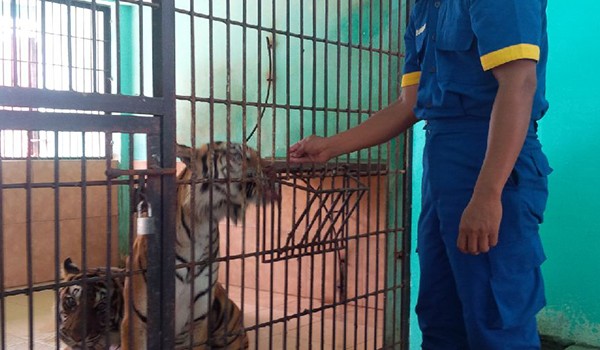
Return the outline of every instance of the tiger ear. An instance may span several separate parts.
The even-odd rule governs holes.
[[[64,260],[63,265],[62,273],[64,279],[66,276],[71,275],[77,274],[81,272],[78,266],[73,263],[70,257],[68,257]]]
[[[191,162],[192,154],[192,148],[187,146],[176,143],[176,156],[180,158],[183,163],[187,166],[189,166]]]

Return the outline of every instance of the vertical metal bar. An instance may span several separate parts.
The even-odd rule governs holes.
[[[60,300],[59,287],[58,285],[61,280],[61,263],[60,259],[61,255],[60,242],[60,174],[59,147],[59,142],[58,131],[53,131],[54,139],[54,214],[54,243],[55,241],[54,250],[55,254],[54,265],[55,273],[54,277],[55,283],[55,305],[59,305]],[[60,321],[59,308],[55,307],[55,334],[59,335]],[[60,340],[58,336],[56,338],[56,348],[60,348]]]
[[[286,79],[286,84],[285,88],[286,94],[285,100],[286,108],[286,145],[290,145],[290,131],[291,127],[290,104],[291,100],[290,87],[290,58],[291,54],[290,50],[291,44],[291,7],[290,0],[286,0],[286,5],[286,52],[286,71],[285,75]],[[290,291],[289,284],[289,259],[285,256],[284,263],[284,297],[283,312],[286,317],[288,313],[288,295]],[[281,209],[283,198],[283,188],[281,188],[282,193],[281,194],[282,199],[278,204],[280,220],[279,221],[277,248],[281,248],[281,235],[282,231],[281,224]],[[288,345],[287,341],[288,327],[288,322],[283,322],[283,342],[282,347],[286,350]],[[292,195],[292,204],[295,208],[296,200],[296,191],[294,188]],[[290,173],[289,163],[287,166],[286,173]],[[292,214],[292,222],[294,222],[295,209]],[[292,180],[295,184],[296,179]]]
[[[164,114],[161,120],[161,137],[156,153],[149,153],[150,157],[156,160],[159,166],[166,168],[175,168],[175,147],[176,133],[175,126],[176,122],[175,79],[175,10],[173,1],[166,1],[154,0],[153,4],[159,5],[158,10],[153,11],[153,22],[160,25],[153,25],[153,59],[154,95],[162,97]],[[173,176],[162,176],[160,180],[160,201],[156,207],[161,215],[160,253],[161,259],[161,279],[159,301],[161,326],[156,349],[171,349],[174,345],[175,280],[173,276],[175,263],[175,248],[171,233],[174,229],[176,197],[172,194],[176,193],[176,184]]]
[[[110,8],[108,8],[103,11],[103,25],[104,31],[103,35],[104,41],[104,90],[103,92],[108,94],[112,93],[112,44],[111,15]],[[116,4],[115,17],[119,19],[119,9],[118,4],[119,0],[116,0]],[[121,53],[117,52],[117,70],[118,70],[120,58],[120,54]],[[119,45],[118,40],[119,30],[118,23],[115,31],[117,34],[117,45]],[[117,76],[117,82],[121,81],[119,79]],[[118,82],[117,86],[121,86]]]
[[[87,225],[88,227],[87,218],[87,166],[86,143],[85,132],[80,132],[81,142],[81,219],[81,247],[82,271],[88,271],[87,250]],[[87,319],[88,313],[88,298],[83,298],[83,319]],[[84,295],[85,295],[87,286],[87,276],[85,273],[81,281]],[[83,322],[83,335],[87,338],[89,329],[87,322]]]
[[[144,8],[144,0],[138,0],[138,30],[139,40],[138,44],[139,56],[139,92],[141,96],[145,96],[145,81],[144,77],[145,73],[144,60]]]
[[[272,129],[271,152],[271,157],[274,158],[276,151],[276,119],[277,111],[275,106],[277,101],[277,85],[275,80],[276,76],[276,62],[277,62],[275,53],[276,41],[277,14],[276,9],[276,1],[272,0],[272,39],[270,44],[267,44],[267,53],[272,59],[268,62],[272,64],[268,67],[269,71],[267,77],[271,80],[271,84],[267,84],[267,89],[272,86],[273,91],[272,100]],[[269,343],[268,348],[273,350],[273,317],[274,301],[273,297],[274,291],[274,276],[275,272],[274,267],[274,262],[270,261],[269,316]],[[271,215],[270,216],[270,242],[274,242],[275,215],[274,206],[270,206]],[[267,209],[265,205],[263,205],[265,215]],[[273,246],[271,243],[271,250]],[[267,94],[269,93],[268,89]]]
[[[128,144],[126,147],[128,158],[128,166],[131,171],[134,167],[134,134],[128,134],[126,138]],[[133,225],[134,225],[133,220],[129,220],[128,233],[128,246],[127,253],[131,256],[133,244],[135,239]],[[132,269],[128,269],[127,274],[127,278],[125,281],[129,290],[133,291],[133,274],[137,272]],[[129,192],[128,194],[130,198],[136,198],[133,194],[135,191],[134,187],[135,185],[133,176],[129,176],[128,186]],[[128,312],[132,315],[134,313],[133,306],[133,293],[129,293],[129,297],[126,303],[129,307]],[[135,205],[138,204],[130,200],[129,201],[129,213],[133,213]],[[133,332],[129,332],[127,335],[129,344],[134,344]],[[130,317],[128,321],[129,329],[133,329],[133,317]]]
[[[317,101],[316,97],[317,91],[317,40],[316,42],[317,34],[317,1],[313,0],[312,3],[312,49],[311,86],[310,84],[311,92],[311,103],[310,107],[311,111],[312,131],[313,135],[317,132],[316,121],[316,107]],[[314,295],[315,279],[311,277],[309,285],[309,310],[312,310],[309,314],[308,340],[309,342],[309,349],[312,349],[313,335],[313,330],[314,326],[313,321]],[[311,271],[315,271],[315,257],[314,244],[311,244],[309,256],[310,256],[309,267]],[[319,200],[319,209],[324,204]]]
[[[107,241],[106,250],[106,275],[105,277],[107,286],[113,286],[110,282],[112,278],[112,271],[110,267],[112,266],[112,240],[113,236],[112,213],[112,178],[108,178],[106,185],[106,222],[107,228],[106,243]],[[105,141],[105,153],[106,157],[105,164],[105,169],[108,170],[112,168],[111,164],[112,158],[112,133],[107,133]],[[112,295],[113,287],[110,287],[106,297],[107,305],[112,305]],[[104,320],[105,324],[110,324],[111,312],[107,312],[104,316]],[[110,344],[110,332],[106,332],[105,337],[105,344]]]
[[[247,41],[247,26],[248,22],[247,11],[247,2],[243,0],[242,7],[242,87],[242,143],[247,146],[247,116],[248,112],[247,103]],[[246,269],[246,244],[245,244],[247,236],[246,223],[246,217],[244,214],[242,224],[242,237],[241,254],[244,258],[241,259],[241,263],[240,280],[241,280],[240,301],[239,305],[241,314],[244,315],[245,311],[245,279],[244,277]],[[255,333],[258,334],[258,329]]]
[[[92,63],[91,67],[92,73],[92,88],[91,92],[98,93],[98,80],[97,73],[98,69],[97,64],[97,15],[96,0],[91,0],[91,18],[92,40]]]
[[[0,258],[0,340],[1,338],[0,349],[2,350],[6,350],[6,330],[7,326],[6,319],[6,305],[4,292],[6,291],[5,284],[5,258],[4,255]],[[0,218],[4,218],[4,189],[3,186],[0,190]],[[0,225],[0,252],[4,252],[4,223]],[[4,161],[3,155],[0,153],[0,185],[4,185],[3,169]],[[3,138],[4,134],[1,130],[0,133],[0,146],[4,142]]]
[[[122,58],[121,45],[121,30],[120,26],[121,22],[121,18],[120,14],[121,10],[121,5],[120,0],[115,0],[115,30],[114,28],[116,44],[115,42],[116,50],[116,73],[115,71],[117,86],[116,93],[120,95],[122,92],[122,77],[121,62]],[[107,80],[107,85],[111,86],[110,85],[110,81],[108,79],[112,76],[111,69],[107,69],[108,72],[106,76]],[[110,56],[107,60],[107,65],[108,63],[110,68],[112,64],[111,57]],[[109,25],[104,28],[108,28],[108,32],[111,33],[112,31]],[[105,32],[105,37],[108,38],[107,34]],[[110,46],[110,40],[108,40],[109,44]]]
[[[41,58],[42,76],[42,83],[40,87],[47,88],[47,77],[46,73],[47,69],[46,60],[46,0],[41,0],[41,11],[40,9],[41,17],[41,34],[42,44],[41,42],[42,50]]]
[[[304,41],[305,43],[304,34],[304,1],[300,1],[300,59],[300,109],[299,107],[300,115],[300,137],[304,138],[304,113],[305,109],[304,88]],[[301,310],[302,286],[301,277],[302,279],[302,257],[297,258],[298,263],[297,282],[297,299],[296,312],[299,314]],[[300,349],[300,338],[301,340],[300,332],[301,326],[300,321],[300,317],[297,318],[296,333],[296,349]],[[308,193],[307,192],[305,204],[309,202]],[[294,196],[296,196],[297,189],[294,187]],[[294,207],[296,207],[296,202],[294,199]],[[294,179],[294,185],[296,184],[296,179]]]
[[[31,145],[31,130],[27,134],[26,174],[25,180],[26,202],[25,200],[26,210],[26,264],[27,268],[28,310],[28,323],[29,345],[31,349],[34,343],[33,314],[33,264],[32,248],[33,244],[32,233],[32,181],[33,176],[32,172]]]
[[[12,75],[13,77],[12,82],[12,86],[19,86],[18,64],[17,64],[19,56],[17,46],[17,37],[16,33],[17,29],[17,9],[16,0],[11,0],[10,10],[12,19],[12,60],[13,58],[12,67]]]
[[[375,195],[376,204],[375,205],[375,212],[377,216],[375,224],[375,249],[378,253],[381,249],[380,244],[380,233],[381,231],[379,215],[381,211],[381,203],[382,199],[380,193],[382,193],[378,190]],[[381,287],[379,279],[378,277],[375,281],[375,289],[378,293],[375,295],[374,306],[375,313],[374,318],[374,349],[378,349],[378,343],[379,339],[378,335],[379,311],[379,292]],[[383,106],[383,58],[384,54],[380,53],[378,64],[379,69],[378,86],[377,109],[381,109]],[[383,0],[380,0],[380,6],[379,21],[381,29],[379,39],[379,47],[382,51],[384,48],[383,44],[385,35],[384,27],[384,7]],[[379,169],[376,176],[376,188],[379,189],[383,186],[381,169],[382,163],[382,145],[378,145],[378,161]],[[379,276],[380,268],[380,261],[378,257],[375,262],[375,276]],[[391,5],[386,9],[391,12]]]
[[[73,91],[73,59],[72,54],[73,56],[72,43],[72,31],[71,0],[67,0],[67,56],[68,78],[69,82],[68,83],[68,87],[69,91]]]
[[[258,72],[257,81],[257,133],[256,137],[257,147],[256,147],[258,154],[261,154],[262,126],[261,128],[260,116],[263,105],[261,100],[262,84],[262,17],[263,13],[262,0],[258,0],[257,7],[257,74]],[[255,324],[259,324],[260,296],[260,257],[256,254],[255,261],[256,266],[255,269],[255,288],[254,292],[255,296]],[[256,213],[255,247],[256,251],[260,251],[260,235],[261,229],[265,227],[261,222],[260,210],[257,208]],[[260,328],[258,328],[256,332],[255,343],[255,348],[260,350]]]

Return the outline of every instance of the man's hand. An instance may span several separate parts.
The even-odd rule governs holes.
[[[299,141],[290,147],[288,151],[290,162],[297,163],[304,163],[308,162],[323,163],[329,160],[332,156],[331,150],[328,145],[327,138],[312,135]]]
[[[483,198],[478,196],[474,196],[469,203],[463,213],[459,227],[459,233],[457,243],[459,250],[462,252],[476,255],[480,253],[486,253],[493,247],[497,245],[498,239],[499,228],[502,215],[502,204],[499,198]]]

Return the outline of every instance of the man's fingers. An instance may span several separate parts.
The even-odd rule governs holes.
[[[487,235],[481,235],[483,236],[479,237],[479,248],[478,252],[482,253],[486,253],[489,251],[490,247],[489,240],[489,236]]]
[[[457,245],[459,249],[462,253],[467,253],[467,236],[464,234],[459,234],[457,242]]]

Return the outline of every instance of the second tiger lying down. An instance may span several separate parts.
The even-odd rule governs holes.
[[[219,246],[218,222],[226,217],[235,222],[244,215],[247,203],[256,203],[272,198],[277,198],[278,189],[273,180],[266,174],[264,162],[255,151],[239,144],[217,142],[195,149],[178,145],[177,156],[187,165],[178,178],[180,182],[177,189],[175,247],[177,264],[187,264],[195,262],[200,263],[192,270],[189,266],[177,269],[175,275],[175,348],[187,348],[193,336],[193,349],[247,349],[249,340],[243,330],[241,310],[227,297],[226,290],[217,282]],[[125,313],[121,329],[121,349],[146,349],[146,312],[147,304],[145,275],[137,273],[125,282]],[[127,267],[133,271],[144,270],[147,266],[147,236],[136,236]],[[189,180],[205,180],[211,178],[215,182],[201,181],[196,185],[194,195]],[[128,304],[131,299],[133,306]]]

